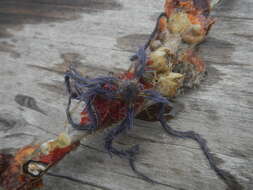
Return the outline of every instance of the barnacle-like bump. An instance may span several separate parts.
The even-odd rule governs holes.
[[[61,133],[55,140],[51,140],[42,144],[41,144],[40,148],[43,153],[47,155],[48,154],[53,150],[57,148],[63,148],[68,146],[71,144],[71,140],[70,136],[67,133],[63,132],[65,133]]]
[[[155,40],[151,42],[149,48],[150,46],[150,50],[152,51],[155,51],[156,50],[162,46],[162,44],[160,40]]]
[[[177,91],[181,86],[182,88],[183,83],[184,75],[180,74],[181,73],[168,72],[167,73],[161,74],[158,76],[157,85],[157,90],[163,95],[167,97],[172,97],[176,96],[177,92]]]
[[[161,47],[159,48],[155,51],[151,52],[150,57],[151,62],[152,60],[152,64],[149,66],[157,72],[165,72],[170,71],[170,69],[167,63],[168,63],[168,59],[167,58],[169,54],[169,49],[164,47]]]
[[[182,34],[182,37],[183,41],[189,44],[197,44],[204,40],[205,36],[205,33],[200,24],[195,24],[193,25],[186,31]]]
[[[33,177],[39,177],[41,176],[43,172],[45,172],[47,168],[47,164],[37,161],[35,161],[31,160],[27,162],[23,167],[23,171]]]
[[[177,12],[173,14],[172,14],[170,18],[169,17],[168,28],[173,34],[180,34],[184,32],[190,27],[191,27],[191,22],[188,17],[187,13],[183,12]]]

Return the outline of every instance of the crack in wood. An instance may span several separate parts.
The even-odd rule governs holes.
[[[118,10],[122,9],[122,5],[118,2],[114,0],[98,0],[94,1],[90,0],[74,0],[70,1],[64,0],[60,1],[54,0],[55,1],[43,0],[24,0],[21,2],[18,0],[7,0],[9,1],[2,0],[0,3],[0,14],[1,18],[0,23],[2,23],[4,27],[0,27],[0,38],[6,37],[10,37],[14,34],[10,32],[9,33],[8,28],[21,30],[25,24],[36,24],[54,22],[62,22],[71,20],[75,20],[81,18],[81,13],[89,13],[87,14],[95,13],[99,13],[105,10]]]
[[[158,184],[153,184],[154,186],[157,185],[161,185],[162,186],[171,188],[177,190],[186,190],[186,189],[178,187],[164,183],[158,182]],[[116,174],[128,177],[139,180],[146,182],[145,179],[144,181],[141,177],[135,176],[134,176],[127,174],[119,172],[113,171],[113,173],[117,173]]]
[[[57,174],[49,172],[47,173],[45,174],[52,177],[62,178],[61,179],[69,180],[73,182],[79,183],[80,184],[89,186],[97,188],[103,190],[112,190],[104,186],[98,185],[94,183],[78,179],[75,177],[66,176],[66,175]]]

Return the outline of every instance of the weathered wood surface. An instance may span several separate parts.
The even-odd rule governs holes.
[[[0,58],[1,62],[0,77],[1,81],[0,86],[0,146],[1,152],[12,152],[19,148],[32,142],[49,139],[62,130],[65,117],[64,112],[67,100],[63,84],[63,72],[67,64],[72,63],[78,64],[87,74],[102,73],[127,68],[129,64],[129,56],[144,42],[154,26],[156,17],[163,10],[163,0],[146,0],[140,1],[118,0],[0,0]],[[213,14],[218,20],[205,43],[200,46],[200,53],[208,65],[208,78],[199,88],[187,92],[176,100],[179,112],[176,118],[170,121],[171,125],[180,130],[193,130],[198,132],[206,138],[211,149],[217,159],[218,165],[234,176],[236,181],[240,184],[238,189],[253,190],[253,96],[252,62],[253,58],[253,2],[249,0],[225,0]],[[168,136],[163,131],[158,123],[151,123],[136,121],[134,129],[130,131],[119,139],[116,144],[123,147],[135,144],[141,144],[141,153],[138,157],[137,165],[139,169],[164,185],[152,185],[136,177],[128,166],[127,161],[115,157],[111,159],[103,149],[104,132],[97,136],[84,142],[82,146],[63,160],[58,166],[54,168],[53,172],[72,176],[87,182],[83,185],[57,178],[45,177],[45,190],[77,190],[81,189],[112,190],[126,190],[147,189],[162,190],[166,189],[203,190],[215,189],[220,190],[227,189],[224,184],[209,167],[208,163],[196,144],[189,140],[183,140]]]

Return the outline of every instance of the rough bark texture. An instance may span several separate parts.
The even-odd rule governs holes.
[[[0,5],[0,39],[1,75],[0,91],[1,95],[0,104],[0,148],[2,153],[10,153],[23,146],[33,142],[52,138],[61,131],[65,118],[64,112],[67,101],[63,83],[63,73],[68,64],[74,63],[82,68],[82,72],[92,75],[128,68],[129,64],[128,59],[138,47],[144,43],[154,26],[156,18],[163,9],[164,0],[154,1],[149,0],[141,1],[119,0],[75,0],[71,1],[27,0],[22,1],[10,0],[1,0]],[[240,189],[248,190],[253,189],[253,145],[252,136],[253,94],[252,63],[253,3],[249,0],[225,0],[213,14],[218,19],[207,39],[200,47],[200,53],[207,64],[208,78],[199,88],[189,91],[177,99],[176,103],[178,112],[176,118],[170,121],[171,125],[182,130],[195,130],[206,138],[220,166],[228,171],[240,185]],[[108,154],[103,151],[103,144],[104,132],[83,143],[77,151],[72,153],[53,169],[54,173],[69,175],[83,180],[87,184],[81,184],[53,177],[45,177],[45,189],[63,189],[130,190],[141,189],[168,190],[178,189],[193,190],[226,189],[225,185],[209,167],[208,163],[196,144],[189,140],[183,140],[167,136],[160,127],[158,123],[136,121],[134,128],[125,135],[121,137],[117,144],[125,148],[130,144],[141,144],[141,153],[138,158],[138,168],[154,179],[159,181],[164,185],[152,185],[134,176],[126,161],[116,157],[110,158]]]

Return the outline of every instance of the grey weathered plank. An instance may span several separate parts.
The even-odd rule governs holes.
[[[156,17],[162,9],[163,1],[97,0],[52,1],[42,0],[7,1],[1,0],[0,5],[0,41],[1,73],[0,78],[1,108],[0,113],[1,133],[0,148],[6,151],[11,151],[31,142],[50,138],[61,131],[65,118],[64,111],[66,103],[66,97],[64,91],[62,74],[67,64],[72,61],[81,66],[82,70],[88,74],[100,74],[128,67],[129,63],[128,58],[137,47],[143,43],[153,28]],[[253,17],[252,12],[253,6],[251,0],[231,1],[227,0],[212,14],[219,17],[206,42],[200,46],[200,53],[208,65],[208,78],[199,89],[189,91],[177,99],[176,103],[180,109],[177,117],[169,122],[176,128],[183,130],[195,130],[201,134],[207,139],[220,167],[231,173],[244,188],[249,190],[253,188],[252,120],[253,108],[253,80],[251,76],[253,55],[252,48]],[[190,141],[169,137],[162,131],[158,123],[151,123],[136,121],[135,128],[119,139],[116,145],[126,147],[131,144],[141,144],[141,153],[137,158],[138,167],[144,172],[165,185],[152,185],[136,177],[129,168],[126,161],[115,157],[111,159],[103,150],[103,133],[83,143],[81,147],[63,160],[53,171],[59,173],[74,176],[87,182],[83,185],[47,176],[45,189],[109,189],[113,190],[138,189],[183,189],[192,190],[225,189],[225,185],[217,177],[209,167],[207,162],[196,144]],[[35,99],[39,108],[46,111],[46,115],[29,108],[19,105],[14,101],[17,94],[29,95]]]

